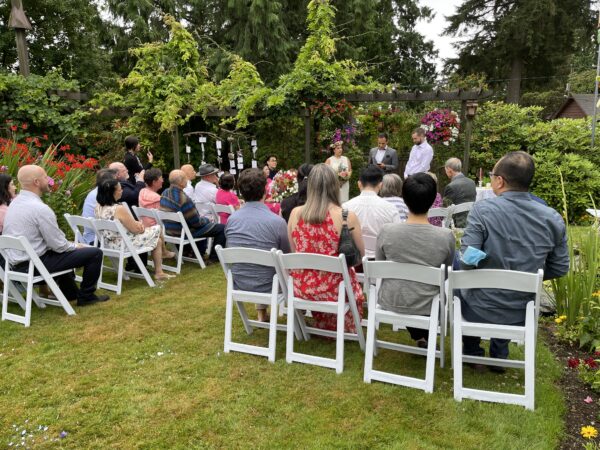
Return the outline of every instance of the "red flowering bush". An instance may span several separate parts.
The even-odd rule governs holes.
[[[596,351],[594,354],[586,358],[569,358],[567,362],[568,369],[578,369],[579,375],[585,383],[589,384],[595,391],[600,391],[600,363],[599,365],[600,352]]]

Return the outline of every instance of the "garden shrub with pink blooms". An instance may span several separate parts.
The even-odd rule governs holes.
[[[457,113],[448,109],[436,109],[429,112],[421,119],[421,126],[425,131],[426,136],[428,143],[432,145],[441,144],[448,146],[452,143],[455,142],[458,137],[460,129],[460,120],[457,115]]]
[[[0,138],[0,171],[9,174],[17,184],[17,172],[22,165],[35,164],[44,168],[49,178],[50,193],[44,197],[44,201],[51,207],[56,214],[60,228],[70,237],[71,231],[64,218],[64,213],[75,214],[80,214],[83,203],[87,194],[93,187],[95,183],[95,171],[99,162],[95,159],[69,153],[70,148],[68,144],[57,146],[49,142],[47,135],[23,137],[22,133],[28,129],[28,124],[11,121],[6,121],[6,128],[9,133],[10,138]],[[41,153],[43,147],[47,147],[45,152]]]

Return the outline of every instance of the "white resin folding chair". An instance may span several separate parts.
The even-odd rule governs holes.
[[[116,261],[117,265],[116,271],[117,275],[117,284],[111,284],[103,281],[103,274],[106,269],[113,270],[113,269],[103,265],[98,283],[99,287],[116,292],[119,296],[122,291],[122,284],[124,275],[137,278],[144,278],[150,287],[155,287],[155,284],[146,267],[138,255],[150,252],[154,249],[149,247],[136,248],[132,243],[124,227],[119,220],[111,220],[95,219],[93,223],[101,249],[106,257]],[[118,235],[121,242],[119,248],[115,249],[106,247],[103,235],[105,231],[114,233]],[[131,256],[140,270],[141,275],[133,272],[125,271],[124,266],[124,261]]]
[[[61,306],[68,315],[75,315],[75,312],[56,283],[54,277],[70,273],[72,269],[51,273],[46,268],[37,255],[28,240],[22,236],[18,237],[0,236],[0,253],[5,261],[3,272],[3,279],[4,285],[2,307],[2,320],[10,320],[30,327],[32,302],[35,296],[33,289],[35,283],[45,282],[56,299],[50,299],[37,297],[36,303],[42,308],[46,305]],[[26,290],[25,307],[25,315],[23,316],[8,312],[9,293],[13,282],[19,282],[25,285]],[[15,271],[9,264],[6,252],[7,249],[25,252],[29,261],[27,272]]]
[[[440,367],[444,368],[444,347],[445,325],[443,312],[445,305],[445,264],[438,268],[419,265],[386,261],[368,261],[364,257],[363,265],[370,288],[369,295],[369,310],[364,375],[364,380],[367,384],[374,380],[421,389],[429,393],[433,392],[435,362],[436,358],[440,358]],[[377,303],[378,297],[376,283],[384,280],[401,280],[417,282],[438,287],[438,292],[432,299],[430,316],[402,314],[381,309]],[[426,356],[425,378],[421,379],[380,371],[373,369],[373,358],[377,348],[383,348]],[[429,330],[427,349],[376,339],[376,323],[385,323],[394,326],[410,327]],[[438,330],[438,326],[440,339],[439,351],[436,349]]]
[[[435,218],[439,217],[442,218],[442,227],[449,227],[450,219],[453,209],[453,205],[451,205],[447,208],[430,208],[427,215],[428,218]]]
[[[226,314],[225,323],[224,352],[237,351],[267,357],[270,362],[275,362],[276,340],[276,330],[287,330],[286,324],[277,324],[277,315],[278,307],[286,301],[287,293],[287,287],[281,271],[275,248],[270,251],[238,247],[225,249],[218,245],[215,249],[225,274],[227,281]],[[275,270],[272,285],[271,293],[261,293],[234,289],[234,276],[232,270],[233,264],[250,264],[271,267]],[[265,328],[269,330],[268,346],[265,347],[232,342],[233,307],[235,303],[247,334],[252,334],[255,328]],[[270,322],[264,322],[249,319],[244,303],[265,305],[270,307]],[[296,328],[296,338],[302,339],[303,335],[300,328]]]
[[[212,206],[215,205],[211,202],[194,202],[196,208],[200,216],[205,217],[215,223],[219,223],[219,216],[214,214]]]
[[[336,369],[337,374],[343,372],[344,354],[344,339],[358,340],[360,347],[364,352],[365,341],[357,306],[344,254],[337,257],[306,253],[283,254],[280,250],[278,255],[281,267],[286,272],[287,280],[287,303],[288,313],[286,359],[287,363],[298,362]],[[307,339],[313,334],[336,338],[336,358],[334,359],[299,353],[294,351],[294,338],[296,323],[294,319],[298,310],[305,311],[314,311],[333,314],[337,315],[337,331],[332,331],[306,326],[305,330]],[[337,288],[337,302],[315,301],[304,298],[298,298],[294,295],[293,280],[295,270],[316,270],[339,274],[343,277]],[[357,333],[345,333],[344,326],[345,313],[351,311]]]
[[[165,229],[164,222],[173,222],[177,223],[182,227],[178,236],[173,236],[166,233],[164,235],[165,243],[175,244],[177,248],[177,266],[170,266],[163,263],[163,269],[172,271],[177,273],[181,272],[182,261],[197,262],[203,270],[206,266],[200,252],[197,246],[197,242],[207,239],[203,237],[199,238],[194,238],[181,211],[175,212],[168,212],[159,210],[155,210],[160,224]],[[185,245],[189,245],[195,256],[194,258],[185,257],[183,254]]]
[[[543,270],[533,273],[503,270],[485,270],[453,271],[450,267],[448,276],[449,282],[449,293],[453,293],[455,289],[507,289],[518,292],[535,294],[535,300],[528,302],[526,309],[525,326],[519,326],[468,322],[462,317],[460,300],[454,296],[453,321],[453,338],[452,342],[454,377],[454,399],[460,402],[464,398],[486,401],[521,405],[530,410],[534,410],[535,392],[535,352],[540,301],[543,279]],[[468,388],[463,387],[462,363],[473,363],[515,368],[523,368],[525,372],[525,384],[524,395]],[[514,360],[475,356],[463,355],[462,336],[484,336],[493,338],[524,341],[525,360]]]
[[[216,223],[221,223],[219,213],[223,213],[231,215],[235,212],[235,208],[231,205],[211,204],[210,205],[213,217],[217,218],[216,219]]]
[[[70,213],[65,213],[64,216],[69,226],[74,234],[74,242],[89,245],[84,239],[83,236],[86,229],[90,229],[94,232],[94,227],[93,223],[94,219],[89,218],[81,216],[73,215],[68,214]],[[93,245],[97,247],[98,240],[97,236],[94,234],[94,241]],[[81,282],[82,280],[81,276],[77,275],[75,277],[76,281]]]
[[[451,205],[451,209],[449,212],[449,216],[448,221],[450,226],[454,227],[454,216],[461,213],[469,212],[472,208],[475,202],[466,202],[456,205]]]

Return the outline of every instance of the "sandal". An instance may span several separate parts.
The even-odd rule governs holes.
[[[177,276],[164,273],[157,275],[155,273],[154,278],[155,280],[160,281],[171,279],[175,278]]]

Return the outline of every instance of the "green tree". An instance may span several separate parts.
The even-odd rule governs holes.
[[[507,102],[519,103],[522,80],[527,79],[528,85],[543,86],[553,80],[555,75],[568,70],[568,63],[573,54],[583,46],[588,46],[589,42],[584,36],[591,36],[594,22],[589,0],[465,0],[458,8],[456,13],[448,17],[450,24],[444,33],[466,39],[455,45],[458,51],[457,58],[449,60],[449,65],[453,67],[461,74],[473,72],[484,72],[489,80],[508,79]]]
[[[27,32],[31,73],[43,76],[46,72],[58,67],[65,78],[78,80],[84,89],[90,89],[105,77],[112,77],[107,49],[103,44],[103,35],[106,25],[100,16],[96,3],[88,0],[23,0],[23,6],[33,28]],[[7,28],[11,7],[11,1],[0,2],[0,66],[6,68],[17,68],[17,59],[14,29]]]

